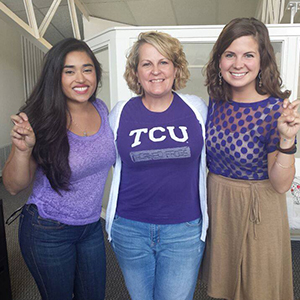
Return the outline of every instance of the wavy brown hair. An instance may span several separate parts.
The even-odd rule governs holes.
[[[172,88],[174,90],[179,90],[185,87],[186,83],[190,76],[190,73],[188,69],[188,63],[182,46],[178,39],[175,38],[166,33],[154,31],[147,31],[139,34],[138,39],[134,44],[130,50],[127,56],[126,69],[124,75],[124,77],[130,89],[131,90],[138,95],[143,95],[144,93],[142,86],[138,84],[137,71],[138,66],[139,62],[139,50],[142,45],[146,43],[150,44],[156,48],[158,52],[159,52],[173,63],[175,68],[177,68],[176,76]]]
[[[231,21],[224,27],[215,44],[212,50],[210,58],[204,70],[206,77],[206,84],[208,92],[211,97],[217,100],[221,100],[230,101],[232,98],[231,86],[227,82],[223,80],[223,84],[219,86],[219,64],[221,56],[234,40],[244,36],[252,36],[258,43],[260,58],[260,67],[262,86],[259,88],[259,77],[256,78],[256,91],[261,95],[269,94],[276,97],[283,98],[289,97],[291,92],[289,90],[281,91],[282,84],[282,80],[277,66],[273,47],[272,47],[267,27],[260,21],[254,18],[236,18]]]

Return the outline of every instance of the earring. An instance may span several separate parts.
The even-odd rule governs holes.
[[[259,80],[258,84],[259,88],[261,88],[263,84],[262,85],[261,72],[260,70],[258,76]]]
[[[223,80],[222,82],[222,77],[221,70],[218,74],[219,80],[219,86],[222,86]]]

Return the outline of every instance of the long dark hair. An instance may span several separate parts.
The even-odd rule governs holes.
[[[235,39],[245,36],[252,36],[257,42],[259,47],[260,61],[260,68],[262,84],[260,88],[258,75],[256,79],[256,91],[262,95],[269,94],[276,97],[285,98],[289,97],[290,91],[287,90],[283,92],[281,91],[282,81],[276,62],[274,50],[271,44],[267,27],[261,22],[254,18],[236,18],[231,21],[224,27],[215,44],[211,53],[210,59],[205,69],[206,77],[206,84],[209,95],[215,99],[228,101],[232,99],[232,94],[231,87],[225,80],[220,87],[218,78],[219,70],[219,64],[221,56]]]
[[[53,189],[60,194],[59,190],[69,190],[69,184],[71,173],[69,162],[69,150],[70,150],[67,133],[67,114],[69,113],[67,105],[67,100],[62,90],[62,85],[61,81],[63,68],[67,54],[74,51],[81,51],[86,53],[91,59],[95,67],[97,83],[101,84],[102,69],[94,54],[85,42],[72,38],[68,38],[59,42],[48,51],[44,58],[44,62],[40,76],[31,94],[20,111],[25,112],[34,131],[36,138],[36,143],[33,150],[33,156],[39,166],[40,166],[47,177]],[[88,101],[95,101],[96,97],[97,87],[94,93]]]

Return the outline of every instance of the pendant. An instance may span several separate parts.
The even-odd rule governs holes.
[[[88,136],[86,131],[84,131],[83,134],[86,138]]]

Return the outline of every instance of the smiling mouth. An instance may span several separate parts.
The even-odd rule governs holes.
[[[231,72],[229,73],[235,77],[241,77],[245,76],[248,72],[238,73]]]
[[[72,89],[76,92],[82,93],[88,90],[88,86],[84,86],[86,87],[75,87]]]
[[[159,83],[164,81],[164,79],[152,79],[154,80],[149,80],[150,82],[155,83]]]

